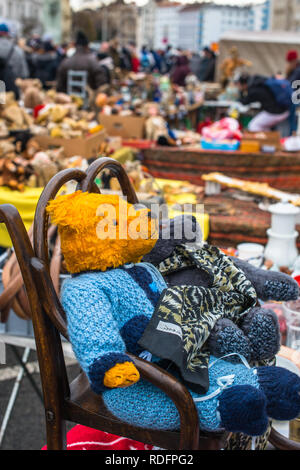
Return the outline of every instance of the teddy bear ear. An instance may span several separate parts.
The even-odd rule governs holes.
[[[170,239],[174,246],[175,246],[181,243],[193,243],[202,241],[202,231],[200,226],[196,219],[193,215],[189,214],[181,215],[177,216],[173,219],[163,221],[160,226],[161,230],[169,231]]]
[[[78,191],[72,194],[59,196],[55,199],[49,202],[46,211],[50,215],[52,223],[60,227],[67,226],[71,228],[77,224],[78,214],[80,214],[80,208],[78,205],[82,195],[82,191]]]

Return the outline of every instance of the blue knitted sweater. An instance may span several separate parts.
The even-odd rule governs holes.
[[[141,337],[153,313],[161,293],[167,287],[160,273],[150,264],[140,263],[128,265],[103,272],[94,272],[82,273],[66,280],[62,286],[61,301],[67,316],[69,337],[76,357],[89,379],[93,390],[98,394],[106,389],[103,384],[103,379],[105,372],[115,365],[129,360],[126,351],[136,354],[141,352],[137,343]]]
[[[141,380],[129,388],[123,389],[114,389],[103,393],[103,399],[105,404],[112,414],[118,418],[130,424],[151,429],[162,430],[176,430],[180,428],[180,420],[178,411],[173,402],[161,391],[148,382]],[[222,387],[220,384],[224,384],[224,388],[243,385],[249,385],[259,390],[259,382],[257,376],[256,369],[249,369],[243,364],[238,363],[234,364],[227,361],[210,357],[209,380],[210,384],[208,392],[204,395],[200,396],[190,390],[190,392],[195,402],[199,417],[200,427],[203,429],[216,430],[222,426],[218,410],[218,404]],[[204,398],[209,398],[204,401],[196,401]],[[235,400],[234,404],[237,408],[239,405]]]

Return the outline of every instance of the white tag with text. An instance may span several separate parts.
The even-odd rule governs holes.
[[[156,329],[159,331],[165,332],[171,334],[172,334],[179,336],[182,340],[182,331],[180,327],[181,326],[175,325],[171,323],[160,321]]]

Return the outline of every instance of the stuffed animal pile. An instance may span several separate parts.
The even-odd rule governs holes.
[[[78,110],[78,106],[74,103],[60,104],[49,103],[36,110],[35,125],[34,132],[39,134],[44,133],[49,135],[54,138],[65,138],[63,139],[79,138],[99,131],[103,128],[95,119],[95,113],[82,110]]]
[[[30,139],[30,135],[20,133],[18,137],[14,138],[6,139],[0,141],[0,186],[5,186],[13,190],[23,191],[25,186],[32,187],[44,187],[57,172],[68,167],[69,163],[65,156],[63,148],[51,149],[46,151],[41,149],[39,144],[34,140]]]
[[[112,414],[128,423],[153,429],[176,430],[180,424],[179,414],[174,404],[163,392],[141,379],[133,360],[127,353],[139,355],[168,370],[187,385],[195,402],[201,429],[216,430],[220,428],[253,436],[261,436],[268,427],[269,419],[292,420],[300,414],[300,378],[287,370],[267,365],[273,362],[279,347],[279,329],[276,317],[271,311],[264,311],[257,306],[258,298],[293,299],[299,295],[297,284],[286,275],[263,272],[231,259],[215,248],[201,243],[201,232],[194,219],[190,220],[195,226],[193,238],[185,234],[178,238],[174,236],[176,226],[184,223],[184,218],[178,219],[171,224],[165,223],[169,236],[163,236],[161,227],[159,241],[155,222],[146,209],[136,208],[117,196],[108,196],[78,192],[71,195],[58,197],[49,203],[48,210],[53,223],[58,225],[65,262],[72,277],[66,280],[62,288],[62,303],[67,316],[69,334],[75,354],[95,393],[102,394],[104,402]]]
[[[10,132],[15,131],[25,130],[29,128],[33,125],[33,118],[27,113],[25,109],[20,106],[14,97],[14,93],[10,92],[5,94],[5,104],[0,104],[0,134],[1,138],[9,136]]]

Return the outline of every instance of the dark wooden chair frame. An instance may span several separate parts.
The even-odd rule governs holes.
[[[45,209],[50,199],[54,199],[64,184],[72,180],[76,180],[80,189],[85,192],[100,192],[93,180],[104,168],[109,169],[118,179],[124,194],[130,203],[138,203],[137,197],[125,171],[119,163],[109,158],[100,158],[91,165],[86,173],[76,169],[65,170],[54,176],[44,190],[37,205],[34,223],[34,240],[32,246],[21,218],[16,208],[10,204],[0,206],[0,222],[5,223],[11,237],[23,278],[31,310],[43,391],[47,436],[47,445],[49,450],[61,450],[66,448],[66,420],[163,448],[173,450],[217,450],[222,448],[229,434],[222,430],[212,433],[199,431],[199,422],[195,404],[188,390],[170,374],[156,366],[137,357],[131,355],[142,377],[164,392],[173,401],[180,415],[180,430],[175,432],[144,429],[127,424],[118,420],[108,412],[103,403],[101,397],[91,391],[86,375],[82,371],[73,382],[69,384],[62,346],[61,335],[68,339],[66,316],[50,278],[47,235],[49,220]]]

